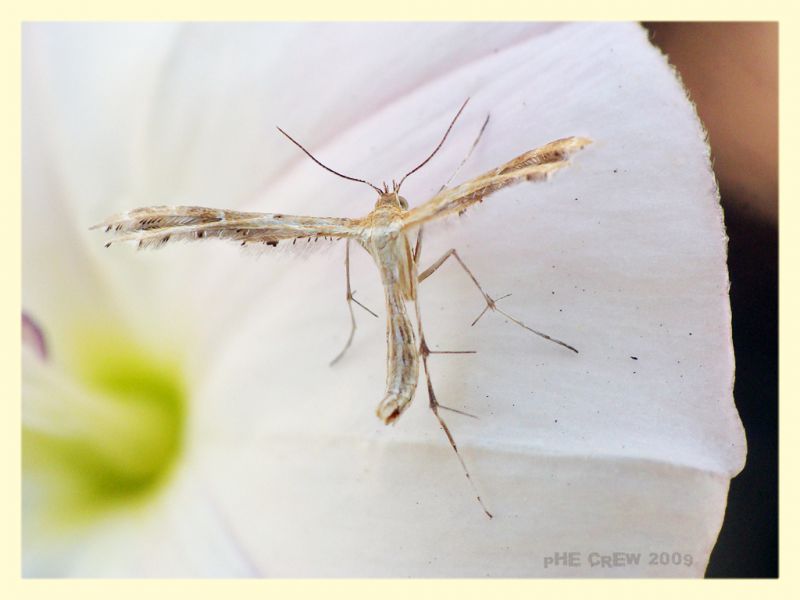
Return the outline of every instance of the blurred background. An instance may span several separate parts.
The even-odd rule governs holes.
[[[653,42],[660,47],[680,74],[708,133],[729,239],[729,265],[736,372],[734,397],[747,434],[748,454],[745,468],[731,483],[726,516],[706,573],[707,577],[778,577],[778,453],[777,448],[778,402],[778,23],[645,23]]]

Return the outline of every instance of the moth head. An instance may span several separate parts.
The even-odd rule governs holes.
[[[408,203],[406,199],[398,194],[397,191],[383,191],[380,195],[375,205],[375,209],[382,207],[390,206],[393,207],[398,207],[404,210],[408,210]]]
[[[399,195],[400,188],[400,184],[394,180],[392,180],[392,190],[391,194],[394,198],[395,205],[398,206],[404,210],[408,210],[408,204],[407,200],[403,197]],[[388,186],[384,182],[384,193],[388,193]]]

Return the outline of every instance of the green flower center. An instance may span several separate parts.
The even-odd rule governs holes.
[[[26,418],[23,433],[23,468],[48,486],[49,492],[42,499],[57,517],[74,519],[89,518],[100,510],[143,500],[158,489],[168,476],[181,452],[186,418],[186,392],[178,362],[158,357],[132,344],[130,338],[105,332],[88,336],[85,330],[80,336],[65,376],[42,376],[24,396],[24,413],[34,413],[34,418]]]

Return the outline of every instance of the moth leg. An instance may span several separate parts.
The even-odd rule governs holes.
[[[514,317],[497,307],[496,302],[501,299],[507,297],[508,295],[495,299],[488,295],[482,288],[474,275],[460,257],[455,249],[451,248],[427,269],[418,275],[418,280],[420,283],[435,272],[450,256],[453,256],[464,270],[481,293],[486,301],[486,305],[477,318],[471,324],[473,327],[483,315],[490,309],[501,314],[516,324],[540,337],[564,347],[578,354],[577,349],[570,345],[545,333],[533,329]]]
[[[356,322],[352,305],[353,302],[377,318],[379,316],[354,298],[354,293],[351,289],[350,278],[350,263],[349,259],[350,255],[349,251],[350,241],[348,238],[346,241],[346,254],[345,258],[346,276],[346,298],[350,315],[351,327],[348,338],[344,347],[329,364],[331,366],[338,362],[349,348],[352,343],[356,329]]]
[[[430,350],[425,339],[421,318],[419,295],[414,298],[418,333],[420,341],[419,351],[422,361],[425,374],[430,408],[447,438],[475,495],[477,500],[485,514],[491,519],[493,515],[489,512],[479,494],[466,465],[459,451],[453,435],[440,413],[438,409],[444,409],[471,417],[475,416],[459,410],[447,407],[438,402],[432,384],[427,360],[430,354],[437,353]],[[415,257],[421,247],[421,231],[417,239]]]
[[[419,265],[419,259],[421,255],[421,249],[423,230],[423,226],[420,226],[417,233],[417,237],[415,245],[414,253],[413,254],[413,258],[415,265]]]
[[[488,113],[479,131],[479,132],[467,153],[453,173],[444,184],[440,187],[439,192],[445,189],[449,183],[453,180],[470,157],[478,144],[488,124],[490,117]],[[415,264],[419,264],[419,259],[421,255],[421,247],[423,230],[423,226],[421,225],[418,231],[413,257]]]
[[[423,234],[423,226],[420,226],[417,235],[413,256],[414,264],[418,265],[421,253]],[[426,350],[428,354],[476,354],[475,350],[446,351],[438,350],[436,351],[428,349],[426,345]],[[474,417],[474,415],[453,409],[448,409],[469,416]],[[423,280],[418,277],[418,283]]]
[[[488,124],[490,117],[488,113],[476,138],[472,144],[466,155],[453,173],[438,191],[440,192],[450,184],[450,183],[456,176],[471,156],[479,142]]]

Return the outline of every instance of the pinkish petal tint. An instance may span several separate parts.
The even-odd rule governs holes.
[[[47,359],[47,347],[43,331],[36,321],[23,311],[22,316],[22,344],[28,346],[35,350],[36,354],[43,359]]]

